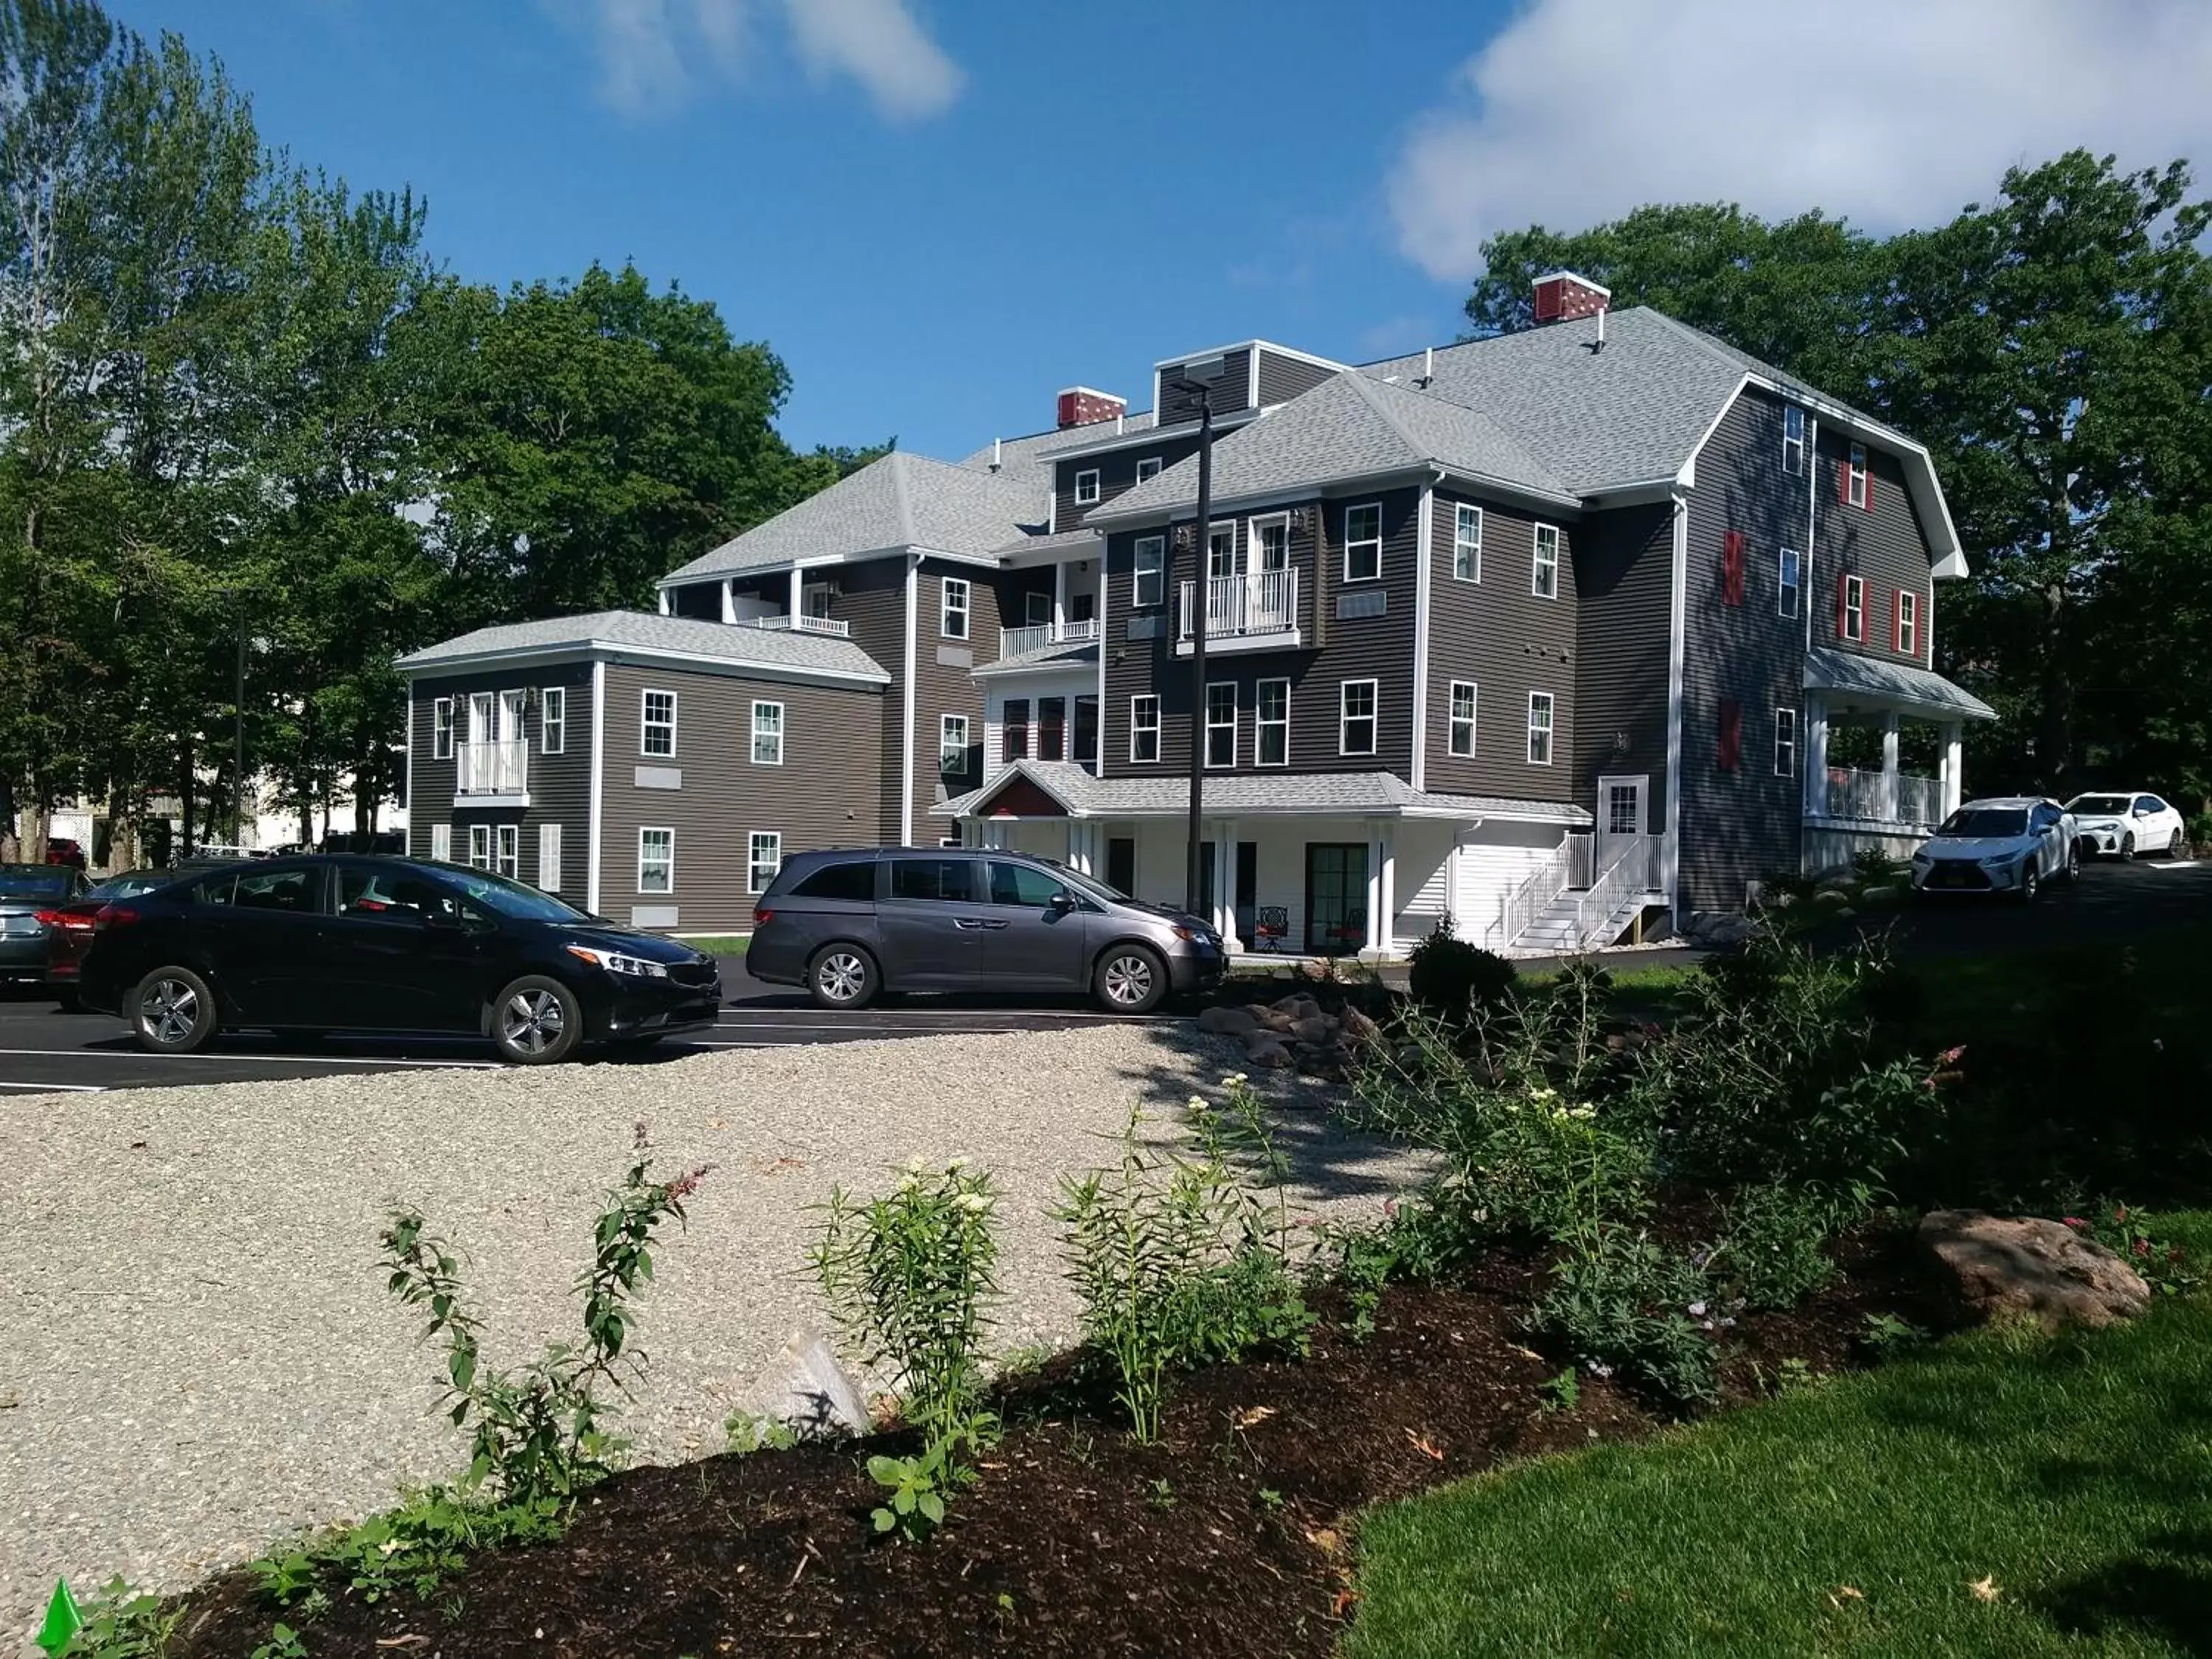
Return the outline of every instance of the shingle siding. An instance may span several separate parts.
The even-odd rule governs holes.
[[[750,834],[779,831],[784,856],[812,848],[877,844],[881,839],[878,782],[884,768],[878,715],[886,694],[876,688],[849,690],[757,678],[685,672],[611,663],[606,670],[599,910],[619,923],[636,907],[675,907],[679,932],[713,932],[749,926],[756,897],[747,888]],[[639,830],[647,825],[674,830],[675,890],[664,896],[638,892]],[[676,754],[670,758],[641,755],[641,702],[646,688],[674,691],[678,697]],[[752,703],[757,699],[784,705],[783,765],[755,765],[751,759]],[[681,787],[671,790],[637,787],[639,767],[680,770]],[[581,869],[584,847],[563,854]]]
[[[1474,496],[1437,490],[1433,499],[1425,787],[1437,792],[1590,803],[1589,792],[1579,787],[1576,763],[1579,532],[1566,522]],[[1480,581],[1462,580],[1454,575],[1457,508],[1462,502],[1483,509]],[[1450,684],[1472,680],[1477,686],[1476,751],[1472,759],[1450,753]],[[1551,764],[1536,766],[1527,760],[1528,708],[1531,692],[1550,693],[1554,700]],[[1539,599],[1533,592],[1534,530],[1547,523],[1560,532],[1555,599]]]
[[[1577,528],[1573,572],[1577,596],[1577,705],[1574,749],[1575,799],[1595,809],[1600,776],[1646,776],[1646,832],[1661,833],[1665,826],[1674,509],[1670,502],[1661,502],[1593,514]]]
[[[1340,371],[1334,367],[1314,363],[1262,347],[1259,355],[1259,406],[1264,408],[1284,403]]]
[[[1220,378],[1213,386],[1210,400],[1216,416],[1249,407],[1252,351],[1247,346],[1223,353],[1224,368]],[[1197,396],[1176,384],[1182,363],[1164,366],[1159,371],[1159,394],[1157,410],[1158,423],[1170,426],[1199,417],[1200,406]]]
[[[592,730],[592,670],[589,662],[575,661],[418,678],[410,687],[411,799],[409,805],[410,851],[415,857],[429,857],[431,825],[442,823],[453,826],[451,852],[454,862],[466,861],[470,823],[518,823],[520,878],[539,884],[538,825],[550,822],[562,826],[561,895],[580,904],[585,896],[584,850],[587,834]],[[519,689],[538,692],[522,716],[528,745],[526,775],[531,804],[527,809],[456,805],[457,756],[438,760],[434,754],[434,702],[443,697],[453,700],[455,744],[467,740],[469,695]],[[563,750],[550,756],[544,753],[543,690],[559,686],[565,693]]]

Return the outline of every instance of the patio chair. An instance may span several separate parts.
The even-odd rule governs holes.
[[[1255,946],[1258,951],[1271,953],[1279,951],[1287,937],[1289,913],[1285,906],[1263,906],[1257,908],[1254,932]]]

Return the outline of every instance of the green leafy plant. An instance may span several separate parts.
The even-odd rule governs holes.
[[[1156,1479],[1150,1483],[1147,1502],[1150,1507],[1163,1511],[1171,1510],[1176,1506],[1177,1500],[1170,1480],[1164,1476]]]
[[[1865,1315],[1860,1334],[1860,1341],[1877,1354],[1886,1357],[1923,1343],[1928,1340],[1928,1332],[1900,1316],[1887,1312]]]
[[[1571,1413],[1578,1407],[1580,1401],[1579,1371],[1574,1367],[1571,1366],[1537,1384],[1541,1409],[1546,1412]]]
[[[723,1425],[727,1449],[734,1454],[749,1454],[760,1451],[784,1451],[794,1449],[799,1443],[799,1432],[789,1424],[766,1413],[738,1410],[726,1419]]]
[[[994,1434],[997,1420],[981,1406],[986,1380],[981,1345],[991,1323],[989,1307],[998,1296],[993,1191],[989,1176],[957,1161],[933,1172],[911,1165],[889,1195],[862,1200],[835,1189],[811,1258],[834,1316],[862,1364],[887,1367],[904,1399],[905,1416],[927,1437],[938,1463],[964,1474],[970,1453]]]
[[[160,1597],[134,1589],[118,1576],[79,1605],[80,1626],[62,1649],[59,1659],[163,1659],[183,1615],[182,1609],[165,1611]]]
[[[2064,1217],[2065,1224],[2081,1235],[2106,1246],[2128,1263],[2155,1293],[2168,1296],[2181,1295],[2198,1282],[2182,1247],[2163,1242],[2148,1231],[2143,1214],[2122,1202],[2094,1206],[2089,1218]]]
[[[262,1597],[278,1607],[297,1607],[307,1619],[328,1604],[327,1587],[334,1585],[371,1603],[405,1591],[420,1600],[428,1598],[447,1579],[463,1571],[471,1554],[495,1547],[549,1540],[562,1534],[569,1515],[568,1500],[550,1495],[495,1504],[484,1503],[469,1490],[435,1486],[408,1492],[393,1510],[307,1540],[250,1564],[247,1570]]]
[[[1708,1316],[1709,1287],[1702,1270],[1690,1259],[1671,1254],[1643,1231],[1609,1223],[1594,1228],[1573,1240],[1553,1267],[1552,1282],[1531,1314],[1531,1327],[1559,1340],[1601,1376],[1620,1372],[1676,1401],[1705,1404],[1717,1398],[1716,1349],[1700,1324]]]
[[[605,1473],[628,1444],[601,1426],[614,1409],[601,1392],[605,1386],[623,1392],[643,1363],[630,1343],[637,1297],[652,1276],[657,1231],[667,1219],[684,1220],[684,1203],[711,1168],[703,1164],[670,1182],[653,1181],[645,1125],[637,1125],[635,1159],[621,1185],[609,1193],[593,1230],[593,1261],[574,1285],[582,1298],[583,1344],[555,1344],[519,1373],[484,1366],[480,1348],[481,1322],[464,1300],[455,1247],[428,1233],[423,1216],[410,1206],[395,1210],[380,1237],[388,1290],[404,1306],[428,1309],[427,1336],[444,1339],[447,1348],[446,1408],[456,1427],[474,1426],[467,1486],[488,1484],[501,1498],[522,1501],[571,1495]]]
[[[946,1459],[951,1436],[935,1440],[921,1455],[895,1458],[882,1454],[870,1457],[866,1467],[870,1477],[890,1493],[887,1502],[872,1510],[872,1528],[879,1534],[894,1533],[909,1543],[925,1540],[945,1520],[947,1495],[955,1480]]]
[[[1724,1231],[1717,1249],[1715,1271],[1749,1307],[1765,1310],[1791,1308],[1839,1275],[1827,1245],[1838,1230],[1863,1217],[1869,1210],[1863,1191],[1837,1194],[1815,1188],[1765,1183],[1741,1188],[1724,1213]]]
[[[273,1626],[270,1638],[251,1650],[249,1659],[307,1659],[308,1651],[301,1636],[288,1625],[279,1622]]]
[[[1480,1010],[1492,1008],[1505,1001],[1518,977],[1512,963],[1457,937],[1452,919],[1447,915],[1408,954],[1408,990],[1415,1003],[1435,1018],[1453,1024],[1464,1024]]]

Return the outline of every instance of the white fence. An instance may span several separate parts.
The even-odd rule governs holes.
[[[525,738],[465,742],[455,744],[458,796],[519,795],[526,793],[528,744]]]
[[[1294,568],[1253,572],[1209,580],[1205,623],[1208,638],[1285,633],[1297,628],[1297,573]],[[1181,583],[1180,636],[1187,640],[1194,636],[1194,582]]]

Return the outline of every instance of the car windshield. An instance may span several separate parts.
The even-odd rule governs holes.
[[[2130,804],[2128,797],[2112,795],[2085,795],[2077,798],[2069,804],[2068,811],[2079,814],[2104,816],[2123,814],[2128,811]]]
[[[35,866],[0,867],[0,900],[46,900],[68,896],[74,879],[73,872],[65,866]]]
[[[1056,861],[1046,860],[1056,876],[1085,896],[1103,902],[1125,904],[1138,902],[1128,895],[1096,878],[1081,874]]]
[[[2027,813],[2021,808],[1966,808],[1955,812],[1942,823],[1938,834],[1944,837],[1984,839],[2016,837],[2026,834]]]
[[[131,872],[108,878],[89,888],[84,896],[87,900],[109,901],[137,896],[168,884],[177,878],[174,872]]]
[[[473,900],[501,915],[514,919],[557,922],[587,921],[586,914],[541,890],[520,882],[476,869],[452,868],[443,872]]]

